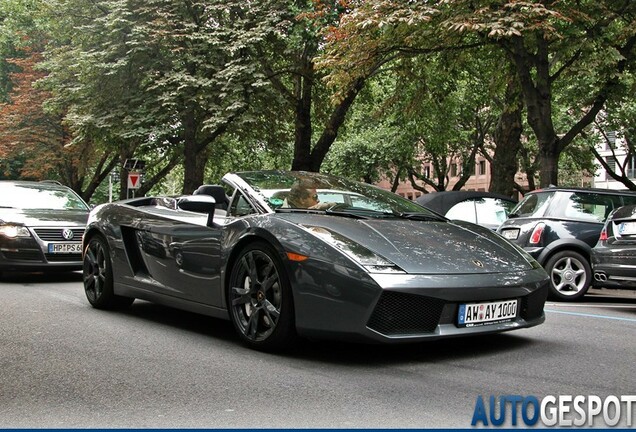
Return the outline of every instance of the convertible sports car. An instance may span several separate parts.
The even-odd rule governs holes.
[[[376,187],[331,176],[305,172],[257,171],[226,174],[222,186],[206,185],[190,196],[137,198],[98,206],[91,212],[84,238],[84,285],[87,298],[94,307],[107,309],[128,306],[137,298],[221,318],[230,319],[241,339],[251,348],[273,350],[288,347],[297,336],[372,342],[412,342],[435,338],[498,332],[537,325],[545,320],[543,309],[548,289],[548,275],[528,254],[488,229],[462,221],[452,222],[410,201]],[[304,185],[310,198],[330,197],[333,201],[309,208],[298,208],[290,203],[298,185]]]

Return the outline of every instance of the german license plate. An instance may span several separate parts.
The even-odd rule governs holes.
[[[48,246],[48,252],[53,254],[58,253],[81,253],[82,249],[82,243],[50,243]]]
[[[624,222],[619,224],[618,230],[620,235],[632,235],[636,234],[636,222]]]
[[[519,230],[517,229],[511,229],[507,230],[503,230],[501,234],[502,234],[503,237],[510,240],[515,240],[518,238]]]
[[[518,299],[512,300],[466,304],[459,304],[458,321],[459,327],[470,327],[474,326],[498,323],[513,320],[517,315]]]

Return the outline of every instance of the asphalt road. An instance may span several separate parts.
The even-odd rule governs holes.
[[[598,293],[577,304],[547,303],[545,325],[488,337],[454,339],[406,346],[372,346],[306,341],[286,355],[264,354],[242,347],[228,322],[174,310],[138,301],[126,312],[104,312],[91,309],[84,296],[80,275],[20,275],[0,281],[0,428],[376,428],[469,428],[478,396],[514,394],[542,398],[548,395],[636,395],[636,292]]]

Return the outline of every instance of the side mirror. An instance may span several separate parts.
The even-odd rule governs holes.
[[[177,204],[178,208],[183,210],[208,214],[207,226],[213,226],[213,218],[216,204],[216,200],[212,197],[208,195],[193,195],[180,198]]]

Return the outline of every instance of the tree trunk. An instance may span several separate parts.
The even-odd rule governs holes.
[[[505,97],[505,104],[494,133],[495,149],[491,165],[491,181],[488,189],[492,192],[503,194],[511,197],[515,195],[515,176],[518,170],[518,155],[522,147],[520,139],[522,131],[522,113],[523,105],[518,81],[513,76],[508,82]]]
[[[521,37],[513,39],[511,44],[507,45],[516,69],[527,110],[527,120],[537,139],[539,150],[538,156],[540,169],[540,187],[546,187],[551,184],[558,185],[558,162],[561,151],[558,137],[556,133],[552,119],[552,80],[550,76],[550,67],[548,47],[548,41],[539,33],[535,39],[536,45],[536,53],[529,52]]]
[[[200,150],[197,140],[197,123],[192,109],[186,111],[183,121],[184,131],[184,175],[183,194],[190,194],[199,186],[203,183],[205,163],[208,158],[200,156],[205,155],[205,150]]]
[[[314,67],[313,62],[309,57],[308,51],[306,50],[301,60],[301,69],[295,80],[294,87],[294,94],[296,99],[295,110],[295,132],[294,155],[292,163],[292,170],[299,170],[312,171],[311,153],[312,133],[313,135],[311,114],[312,106],[312,94],[314,74]]]

